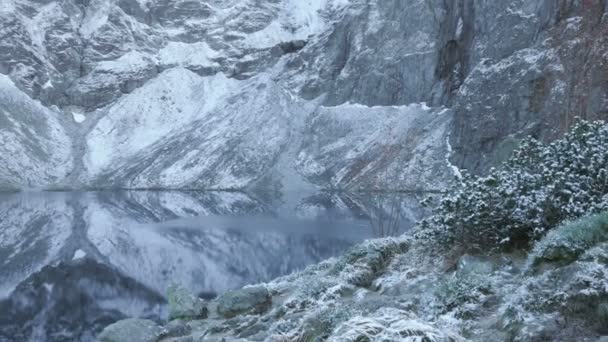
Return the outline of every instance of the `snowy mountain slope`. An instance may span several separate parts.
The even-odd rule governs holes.
[[[203,78],[185,69],[178,68],[163,73],[157,79],[124,98],[102,118],[88,137],[87,166],[92,177],[99,179],[100,183],[132,188],[243,189],[266,173],[287,143],[290,131],[291,99],[263,74],[246,81],[239,81],[227,78],[222,74]]]
[[[141,0],[40,1],[30,0],[5,0],[0,9],[0,73],[20,90],[12,89],[10,97],[46,112],[56,113],[70,141],[60,134],[43,143],[59,156],[50,165],[67,164],[52,175],[27,174],[41,166],[47,152],[30,151],[11,170],[0,174],[2,188],[66,186],[81,187],[240,189],[253,188],[327,187],[345,189],[440,188],[451,176],[451,163],[480,173],[505,158],[522,137],[531,134],[547,141],[560,135],[579,116],[605,119],[608,112],[607,5],[601,1],[513,0],[498,2],[423,0],[402,1],[324,0],[229,1]],[[12,141],[15,132],[0,128],[0,137]],[[393,125],[396,138],[377,135]],[[62,153],[72,153],[73,165],[58,162],[69,159]],[[26,169],[25,180],[11,175]],[[331,133],[341,131],[341,143]],[[24,147],[25,139],[14,144]]]
[[[61,121],[60,114],[45,107],[21,92],[6,75],[0,75],[0,139],[0,188],[23,188],[27,189],[42,188],[47,188],[62,182],[72,170],[72,157],[70,140]]]
[[[310,119],[302,148],[297,159],[298,171],[313,182],[334,189],[392,189],[397,190],[442,188],[442,181],[450,177],[449,170],[445,167],[446,141],[451,117],[448,110],[431,109],[423,104],[398,107],[373,107],[346,104],[334,107],[321,107]]]

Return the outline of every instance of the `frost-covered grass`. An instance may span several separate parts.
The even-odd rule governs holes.
[[[328,339],[328,341],[339,342],[388,341],[422,342],[465,341],[461,337],[456,334],[442,331],[420,320],[410,313],[405,311],[392,308],[382,308],[370,316],[356,316],[341,324]]]

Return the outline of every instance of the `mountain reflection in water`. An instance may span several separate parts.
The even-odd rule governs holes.
[[[228,192],[181,192],[114,191],[110,192],[25,193],[0,194],[0,333],[0,341],[69,341],[73,340],[90,341],[105,326],[124,317],[143,317],[158,320],[166,318],[166,288],[173,283],[178,283],[207,299],[232,288],[273,279],[342,253],[345,249],[367,238],[400,233],[412,226],[423,213],[418,206],[422,194],[341,194],[323,193],[308,197],[286,196],[272,202],[266,202],[244,193]]]

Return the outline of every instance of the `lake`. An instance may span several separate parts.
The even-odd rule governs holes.
[[[213,298],[219,293],[246,285],[270,280],[340,254],[353,245],[366,239],[401,234],[425,214],[419,203],[425,194],[340,193],[294,194],[276,196],[271,199],[238,192],[106,191],[96,192],[33,192],[0,194],[0,341],[90,341],[105,326],[125,317],[141,317],[161,320],[166,318],[166,288],[172,284],[180,284],[203,298]]]

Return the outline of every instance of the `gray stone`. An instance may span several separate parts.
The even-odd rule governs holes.
[[[98,336],[97,338],[99,342],[154,342],[159,341],[162,336],[166,333],[166,330],[151,320],[137,319],[132,318],[119,321],[106,327]]]
[[[227,292],[217,299],[217,312],[224,317],[229,318],[244,314],[259,314],[264,312],[269,309],[272,303],[272,299],[268,290],[263,286],[255,286]]]
[[[207,318],[208,310],[205,301],[197,297],[181,286],[175,285],[171,285],[168,290],[169,319],[202,319]]]
[[[173,337],[167,338],[162,340],[162,342],[193,342],[197,341],[194,336],[182,336],[178,337]]]
[[[193,331],[192,330],[191,326],[180,320],[173,320],[164,326],[164,327],[167,331],[164,335],[164,336],[169,337],[180,337],[185,336],[191,333]]]
[[[564,133],[574,123],[577,116],[589,119],[606,119],[608,114],[608,102],[598,100],[607,96],[608,65],[605,61],[608,25],[600,21],[606,10],[601,1],[594,2],[574,1],[566,7],[555,1],[532,0],[527,1],[474,2],[469,12],[474,13],[471,25],[475,30],[472,44],[465,53],[467,60],[466,76],[462,84],[453,95],[453,107],[455,111],[454,132],[451,140],[455,153],[453,163],[475,173],[482,173],[503,160],[505,156],[500,147],[507,141],[531,135],[543,141],[550,141]],[[482,26],[489,29],[479,31]],[[518,11],[511,11],[516,6]]]

